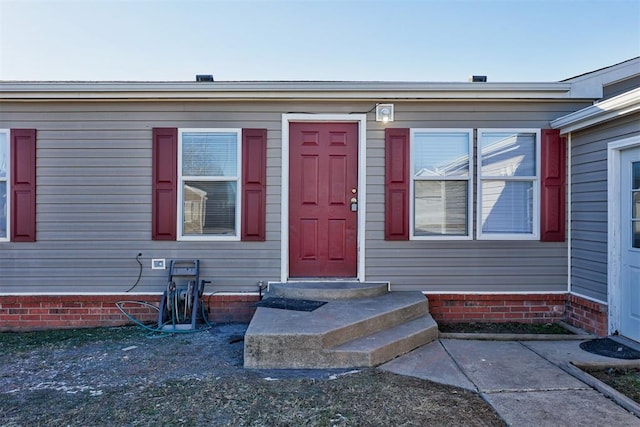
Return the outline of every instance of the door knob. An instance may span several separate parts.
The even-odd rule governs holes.
[[[357,203],[357,199],[356,197],[352,197],[350,201],[350,208],[352,212],[356,212],[358,207]]]

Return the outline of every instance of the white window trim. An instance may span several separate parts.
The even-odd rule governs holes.
[[[184,241],[239,241],[241,238],[241,215],[242,209],[241,204],[242,196],[242,129],[238,128],[178,128],[178,152],[177,213],[177,240]],[[236,133],[237,137],[237,187],[236,198],[235,229],[236,233],[233,235],[183,235],[183,188],[184,178],[182,172],[182,139],[184,133],[217,133]],[[222,177],[196,177],[189,177],[189,180],[230,181],[226,178]]]
[[[410,213],[410,240],[473,240],[473,204],[474,152],[474,132],[472,128],[410,128],[410,163],[409,167],[410,171],[410,191],[409,195],[410,205],[409,209]],[[468,146],[469,162],[469,173],[467,179],[468,183],[467,190],[467,226],[465,235],[446,235],[420,236],[415,234],[415,202],[414,193],[415,183],[413,167],[415,144],[415,133],[464,133],[468,134],[469,148]],[[432,180],[450,180],[461,181],[465,179],[461,177],[439,177]]]
[[[477,198],[476,221],[476,238],[479,240],[539,240],[540,232],[540,192],[541,170],[541,130],[538,128],[478,128],[477,133]],[[532,219],[533,217],[532,233],[482,233],[482,186],[483,178],[481,172],[482,159],[481,150],[481,138],[483,133],[497,133],[495,132],[507,133],[511,132],[516,133],[534,133],[536,136],[536,176],[533,183]],[[495,177],[496,180],[514,181],[519,180],[528,182],[533,181],[528,177]],[[484,180],[490,180],[494,177],[488,177]]]
[[[6,177],[0,177],[0,182],[6,182],[6,210],[7,208],[6,217],[6,237],[0,237],[0,242],[9,242],[11,234],[11,187],[11,152],[10,129],[0,129],[0,134],[4,134],[6,136],[5,140],[7,145],[7,154]]]
[[[289,125],[293,122],[337,122],[358,123],[358,188],[366,191],[358,191],[358,232],[357,239],[358,255],[357,280],[362,282],[366,281],[365,274],[366,215],[367,209],[366,190],[367,154],[367,114],[330,114],[290,113],[284,113],[281,118],[282,140],[282,161],[281,165],[282,171],[281,196],[281,282],[289,281],[289,183]]]

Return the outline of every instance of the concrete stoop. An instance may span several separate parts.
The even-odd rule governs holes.
[[[245,368],[278,369],[347,368],[379,365],[438,338],[437,324],[429,314],[427,298],[419,292],[388,292],[388,284],[359,284],[344,282],[328,282],[324,289],[319,283],[308,284],[296,283],[288,290],[286,285],[271,287],[267,296],[304,299],[313,299],[327,301],[325,305],[311,312],[258,307],[245,335],[244,362]]]
[[[368,282],[364,283],[343,281],[329,281],[327,282],[299,282],[277,283],[269,283],[267,297],[282,297],[298,299],[319,300],[324,301],[342,299],[350,299],[372,297],[383,295],[389,292],[389,282]]]

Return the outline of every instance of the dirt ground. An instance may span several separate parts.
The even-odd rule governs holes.
[[[475,394],[461,389],[371,369],[349,370],[245,370],[242,366],[243,336],[246,326],[242,324],[217,325],[209,332],[173,335],[150,335],[142,329],[133,327],[23,333],[0,333],[0,425],[5,426],[174,426],[178,425],[249,426],[423,426],[427,425],[484,426],[505,425],[488,404]]]
[[[498,333],[521,334],[574,334],[566,329],[562,325],[555,323],[531,324],[511,322],[500,323],[482,322],[471,322],[467,323],[439,323],[438,328],[440,332],[455,333]]]
[[[620,392],[640,404],[640,369],[636,368],[607,368],[603,369],[586,369],[585,371],[594,377]]]

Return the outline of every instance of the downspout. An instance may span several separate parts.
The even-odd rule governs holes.
[[[570,132],[566,135],[567,141],[567,193],[566,197],[567,201],[567,291],[570,296],[572,293],[572,217],[572,160],[571,156],[572,152],[572,133]]]

